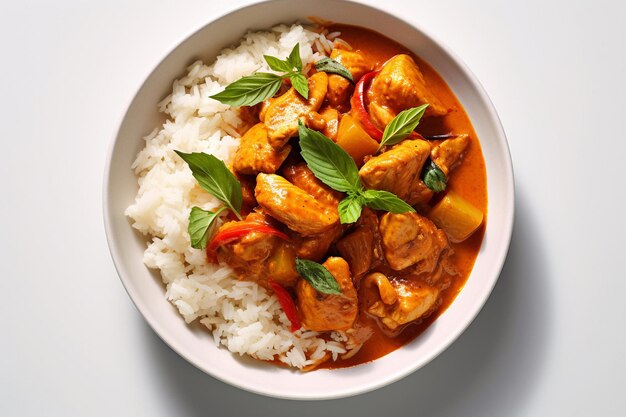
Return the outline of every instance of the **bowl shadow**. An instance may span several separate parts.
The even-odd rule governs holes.
[[[370,393],[344,399],[325,401],[294,401],[273,399],[246,392],[228,385],[205,374],[184,360],[162,342],[143,320],[138,319],[138,324],[145,335],[146,353],[151,356],[160,390],[168,395],[168,400],[179,415],[200,416],[211,414],[244,416],[249,415],[302,416],[337,415],[381,416],[401,412],[433,416],[511,416],[524,414],[524,406],[536,388],[546,359],[552,320],[550,303],[553,298],[541,232],[526,200],[524,190],[518,186],[516,193],[516,217],[510,249],[496,288],[477,318],[451,347],[426,366],[398,382]]]

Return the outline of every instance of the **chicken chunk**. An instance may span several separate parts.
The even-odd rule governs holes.
[[[332,209],[321,204],[313,197],[302,189],[297,187],[279,175],[262,173],[257,175],[257,184],[255,190],[255,194],[258,204],[270,215],[277,220],[285,224],[292,230],[304,236],[308,236],[327,232],[335,226],[339,220],[337,208]]]
[[[290,250],[286,242],[275,236],[253,230],[234,240],[225,243],[217,249],[217,258],[221,263],[225,263],[232,268],[239,279],[256,282],[263,287],[270,288],[267,280],[270,278],[284,286],[294,286],[298,276],[296,271],[293,253],[284,254],[285,250]],[[226,223],[220,227],[218,233],[232,228],[236,228],[243,223],[258,223],[272,225],[273,220],[261,212],[251,212],[244,221],[235,221]],[[284,262],[291,263],[285,266]],[[279,265],[275,263],[284,261]]]
[[[380,223],[380,231],[382,238],[382,245],[385,257],[389,266],[395,270],[402,270],[423,261],[431,263],[435,262],[434,268],[443,250],[449,246],[447,238],[444,232],[436,227],[429,219],[416,213],[410,212],[401,214],[387,213],[382,216]]]
[[[432,198],[433,192],[421,180],[421,171],[430,153],[430,146],[428,142],[419,139],[415,140],[406,140],[397,145],[392,149],[370,159],[361,167],[359,174],[362,182],[367,189],[385,190],[393,193],[411,205],[425,204]]]
[[[343,258],[349,263],[355,282],[356,282],[367,272],[381,263],[382,259],[382,250],[380,242],[380,237],[378,219],[375,213],[370,209],[366,207],[362,213],[353,232],[347,235],[337,242],[337,249]]]
[[[328,207],[331,207],[336,209],[343,194],[332,189],[320,181],[313,173],[303,161],[299,163],[291,164],[284,167],[281,172],[285,179],[314,197],[316,201]]]
[[[399,54],[387,61],[383,66],[380,72],[374,79],[368,92],[370,116],[379,127],[384,128],[397,114],[403,110],[425,104],[429,104],[424,117],[445,115],[448,111],[441,103],[429,90],[423,75],[415,62],[409,55]]]
[[[446,176],[460,163],[469,144],[470,140],[468,135],[459,135],[458,137],[446,140],[432,149],[431,154],[431,159],[439,166]]]
[[[296,286],[298,308],[300,312],[303,325],[306,329],[317,331],[348,330],[353,326],[358,312],[358,300],[356,291],[353,284],[348,263],[340,257],[330,257],[323,264],[333,276],[341,288],[342,294],[325,294],[317,292],[305,279],[300,279]]]
[[[268,129],[269,142],[271,146],[278,149],[282,148],[290,138],[296,135],[298,127],[298,120],[306,116],[309,112],[319,110],[323,102],[327,92],[328,82],[328,78],[325,72],[320,72],[313,75],[308,79],[309,94],[308,100],[301,96],[293,87],[284,94],[272,100],[265,111],[262,110],[263,120]]]
[[[268,128],[262,123],[258,123],[251,128],[241,137],[240,144],[235,155],[233,166],[236,172],[249,175],[255,175],[261,172],[266,173],[275,173],[288,156],[291,150],[291,145],[286,145],[279,149],[277,149],[270,145],[268,135]]]
[[[364,280],[363,285],[365,293],[365,304],[367,313],[376,318],[385,330],[396,333],[402,330],[402,326],[424,317],[434,310],[440,293],[438,289],[417,281],[395,279],[391,281],[381,273],[374,273],[367,276]]]
[[[342,112],[349,111],[349,100],[354,88],[354,84],[347,79],[337,74],[329,74],[328,79],[328,93],[327,98],[330,106],[335,108]],[[330,57],[340,63],[351,72],[354,80],[356,81],[366,73],[372,71],[372,64],[368,63],[360,52],[356,51],[350,51],[339,49],[334,49],[331,53]]]
[[[335,109],[330,107],[326,107],[319,112],[309,112],[306,117],[306,125],[311,128],[320,132],[335,142],[337,139],[340,113]]]
[[[340,237],[343,231],[342,225],[338,223],[328,231],[324,233],[307,236],[298,235],[293,237],[291,241],[296,249],[296,257],[317,261],[321,260],[328,251],[333,243]]]

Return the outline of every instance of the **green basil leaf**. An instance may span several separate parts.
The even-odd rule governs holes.
[[[328,57],[324,57],[315,63],[316,69],[321,72],[332,73],[340,75],[354,83],[353,77],[350,71],[339,62]]]
[[[228,169],[223,161],[212,155],[204,153],[193,153],[187,154],[179,151],[175,151],[188,165],[191,170],[194,177],[203,189],[212,194],[229,208],[241,219],[240,211],[242,203],[242,194],[241,185],[233,173]]]
[[[285,72],[289,72],[293,70],[293,66],[287,61],[268,55],[263,55],[270,68],[275,71]]]
[[[299,121],[298,132],[299,130],[299,142],[301,149],[301,153],[309,168],[319,180],[335,190],[342,192],[357,192],[362,189],[359,177],[358,169],[353,159],[338,145],[330,139],[318,132],[307,128]]]
[[[447,178],[445,174],[441,169],[434,161],[430,160],[430,163],[425,164],[422,173],[422,179],[428,188],[436,192],[444,191],[447,185]]]
[[[270,98],[279,90],[282,82],[282,77],[278,75],[269,73],[258,73],[244,77],[230,84],[221,92],[210,97],[211,98],[232,106],[251,106]]]
[[[333,275],[322,265],[316,262],[308,260],[296,258],[295,262],[297,272],[317,290],[318,292],[326,294],[341,294],[342,292],[340,287]]]
[[[300,55],[300,50],[299,43],[297,43],[292,50],[287,60],[291,67],[288,71],[292,71],[292,68],[296,68],[298,71],[302,71],[303,67],[303,66]]]
[[[362,211],[362,207],[365,203],[364,198],[359,194],[349,194],[347,197],[340,201],[338,208],[339,216],[341,224],[347,224],[356,222],[359,218]]]
[[[386,145],[393,145],[398,143],[403,140],[415,130],[429,104],[424,104],[424,105],[402,111],[387,125],[384,131],[382,139],[379,146],[379,149]]]
[[[292,85],[301,96],[308,100],[308,95],[309,91],[307,78],[302,74],[298,72],[294,72],[287,75],[287,76],[291,81]]]
[[[212,225],[222,211],[226,210],[226,207],[221,207],[215,212],[208,211],[194,206],[191,210],[189,217],[188,231],[191,241],[191,247],[198,249],[205,249],[207,245],[209,233]]]
[[[367,190],[363,192],[363,197],[366,206],[376,210],[381,210],[393,213],[415,212],[414,208],[391,192],[380,190]]]

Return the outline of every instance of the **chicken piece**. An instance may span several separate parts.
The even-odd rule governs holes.
[[[305,191],[321,204],[336,209],[342,197],[342,193],[335,191],[320,181],[308,167],[304,161],[299,163],[286,165],[281,171],[284,178],[299,188]]]
[[[330,107],[326,107],[318,113],[316,112],[311,112],[306,115],[306,126],[320,132],[329,138],[336,142],[340,115],[336,109]]]
[[[349,264],[356,284],[361,277],[371,269],[380,264],[382,260],[382,250],[380,242],[380,237],[378,219],[375,213],[370,209],[365,206],[353,232],[347,235],[337,242],[337,250]]]
[[[349,102],[350,97],[354,89],[354,84],[344,77],[336,74],[329,74],[328,79],[328,91],[327,98],[330,106],[342,112],[346,112],[350,109]],[[366,73],[372,71],[372,65],[366,61],[361,53],[357,51],[350,51],[339,49],[333,49],[331,53],[330,57],[340,63],[350,71],[355,81],[359,79]]]
[[[270,145],[278,149],[282,148],[290,138],[296,135],[298,127],[298,121],[301,117],[305,117],[309,112],[319,110],[326,95],[328,84],[328,78],[325,72],[319,72],[308,78],[309,96],[308,100],[304,98],[292,87],[284,94],[272,100],[266,110],[262,112],[264,122],[268,129]]]
[[[308,236],[328,232],[339,220],[338,211],[322,205],[313,197],[302,189],[297,187],[279,175],[259,173],[257,177],[257,184],[255,190],[255,194],[258,204],[270,215],[277,220],[285,224],[292,230],[304,236]]]
[[[338,223],[330,230],[324,233],[308,236],[304,236],[298,235],[293,237],[291,241],[295,248],[297,257],[312,260],[317,262],[323,258],[330,248],[333,243],[340,237],[343,231],[342,226]]]
[[[270,288],[267,281],[269,277],[284,286],[293,286],[298,278],[293,253],[284,254],[286,247],[289,251],[288,244],[278,237],[265,233],[253,231],[220,246],[217,251],[217,257],[220,263],[225,263],[231,267],[240,280],[253,281],[266,288]],[[273,220],[262,211],[250,213],[244,221],[234,221],[226,223],[220,227],[218,233],[229,229],[238,227],[240,224],[254,222],[273,226]],[[290,261],[292,265],[284,265]],[[276,262],[283,262],[278,266]]]
[[[235,171],[242,174],[255,175],[261,172],[266,173],[274,173],[281,165],[290,153],[291,149],[291,145],[286,145],[279,149],[272,147],[269,142],[267,127],[262,123],[258,123],[251,128],[241,137],[240,144],[236,152],[233,165]]]
[[[363,285],[365,296],[365,304],[367,313],[376,318],[385,330],[398,334],[402,330],[402,326],[424,317],[434,310],[439,297],[439,290],[418,281],[396,279],[391,281],[384,275],[380,273],[372,273],[364,278]]]
[[[400,214],[388,213],[382,216],[380,223],[380,231],[382,238],[382,245],[385,257],[390,267],[395,270],[402,270],[423,261],[427,261],[429,265],[434,261],[433,270],[440,257],[442,251],[449,246],[445,232],[437,228],[429,219],[416,213],[409,212]]]
[[[382,130],[400,111],[425,104],[429,104],[424,117],[446,115],[447,110],[440,102],[428,89],[423,75],[414,61],[409,55],[399,54],[387,61],[383,66],[380,72],[374,79],[368,92],[370,117]]]
[[[304,278],[298,281],[296,287],[298,309],[301,315],[303,326],[308,330],[318,331],[346,330],[352,327],[357,316],[358,310],[358,300],[356,291],[353,284],[348,263],[340,257],[330,257],[323,264],[333,276],[341,288],[342,294],[325,294],[317,292]]]
[[[242,192],[242,206],[241,213],[249,213],[258,205],[255,198],[254,191],[256,184],[256,178],[253,176],[249,176],[236,173],[235,174],[241,186]]]
[[[361,167],[359,174],[362,182],[367,189],[385,190],[393,193],[411,205],[421,205],[427,203],[434,193],[421,181],[421,171],[431,151],[429,143],[423,140],[405,140],[390,150],[371,158]]]
[[[451,171],[456,168],[461,161],[469,144],[470,140],[468,135],[459,135],[458,137],[445,140],[441,143],[433,148],[431,152],[431,159],[438,165],[447,177]]]

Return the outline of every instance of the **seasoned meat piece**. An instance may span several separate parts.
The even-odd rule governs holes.
[[[279,175],[262,173],[257,175],[257,184],[255,190],[255,194],[258,204],[272,217],[285,224],[292,230],[297,232],[304,236],[308,236],[328,232],[339,220],[337,209],[332,209],[321,204],[313,197],[302,189],[297,187]]]
[[[459,135],[458,137],[445,140],[440,144],[434,147],[431,152],[431,158],[441,169],[447,176],[461,161],[469,144],[470,140],[468,135]]]
[[[236,176],[241,185],[242,193],[242,213],[250,213],[253,208],[257,206],[256,197],[255,199],[254,191],[256,184],[256,180],[255,176],[249,176],[235,173]]]
[[[330,105],[342,112],[348,111],[350,107],[349,102],[350,97],[354,89],[354,84],[347,79],[337,74],[329,74],[328,79],[328,93],[327,98]],[[366,73],[372,70],[371,64],[366,61],[361,53],[357,51],[350,51],[339,49],[334,49],[331,53],[330,57],[340,63],[350,71],[355,82]]]
[[[293,87],[284,94],[272,100],[266,110],[262,112],[264,122],[268,129],[269,133],[269,143],[275,148],[279,149],[283,147],[289,139],[297,133],[298,121],[301,117],[305,117],[307,113],[319,110],[326,95],[328,84],[328,78],[325,72],[320,72],[313,75],[308,79],[309,96],[308,100],[304,99]]]
[[[266,288],[270,288],[266,279],[270,278],[284,286],[293,286],[298,276],[296,271],[293,252],[284,253],[289,248],[286,242],[275,236],[260,232],[252,231],[233,241],[221,245],[217,251],[217,258],[221,263],[225,263],[231,267],[240,280],[253,281]],[[244,221],[235,221],[226,223],[220,227],[218,233],[229,229],[238,227],[240,224],[253,222],[272,225],[273,220],[262,212],[251,212]]]
[[[370,116],[379,127],[384,128],[397,114],[403,110],[429,103],[425,116],[440,116],[445,115],[447,111],[436,97],[430,93],[423,75],[414,61],[409,55],[401,54],[393,57],[384,64],[380,72],[374,79],[368,92]]]
[[[299,235],[292,238],[291,241],[295,248],[297,257],[312,260],[317,262],[322,259],[334,242],[341,236],[343,229],[341,225],[338,223],[328,231],[324,233],[308,236],[303,236]]]
[[[346,330],[352,327],[358,312],[358,303],[357,294],[351,279],[350,270],[346,261],[338,257],[330,257],[323,264],[337,281],[343,293],[337,295],[318,293],[305,279],[300,279],[296,286],[298,308],[300,312],[303,325],[306,329],[318,331]]]
[[[251,175],[255,175],[260,172],[267,173],[273,173],[277,170],[287,157],[291,150],[291,145],[286,145],[279,149],[272,147],[269,142],[267,127],[262,123],[258,123],[251,128],[241,137],[240,144],[235,155],[233,166],[236,172]]]
[[[305,123],[308,127],[318,131],[334,141],[336,141],[337,137],[340,113],[335,109],[330,107],[326,107],[318,113],[316,112],[311,112],[307,114]]]
[[[287,165],[280,171],[286,179],[294,185],[310,194],[318,202],[323,205],[336,209],[342,197],[341,193],[334,190],[327,186],[318,179],[308,167],[305,162],[293,164]]]
[[[370,209],[366,207],[362,213],[353,232],[347,235],[337,242],[337,248],[342,257],[349,263],[355,282],[371,269],[377,266],[382,260],[382,250],[380,242],[380,237],[378,219],[375,213]]]
[[[376,317],[385,330],[397,333],[402,330],[401,326],[423,317],[434,310],[438,298],[439,290],[418,281],[394,279],[390,282],[385,275],[378,273],[373,273],[364,278],[363,284],[365,296],[366,311],[371,315]]]
[[[448,247],[448,242],[445,233],[434,225],[429,219],[416,213],[409,212],[400,214],[387,213],[381,217],[380,230],[384,254],[388,264],[395,270],[401,270],[423,261],[438,260],[442,251]]]
[[[434,193],[423,182],[420,177],[423,166],[430,153],[430,146],[428,142],[419,140],[406,140],[397,145],[392,149],[370,159],[362,166],[359,172],[360,178],[367,189],[385,190],[393,193],[411,205],[424,204],[429,201]]]

